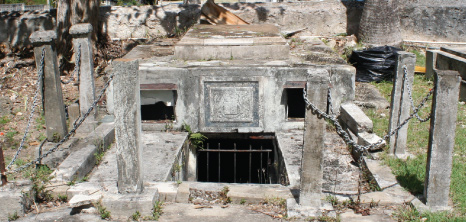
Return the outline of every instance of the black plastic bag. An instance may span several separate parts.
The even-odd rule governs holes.
[[[396,52],[402,50],[396,47],[386,46],[376,47],[364,50],[357,50],[353,51],[349,61],[355,66],[357,70],[356,77],[356,81],[361,82],[370,82],[374,81],[379,82],[385,80],[391,81],[395,70],[396,56]]]

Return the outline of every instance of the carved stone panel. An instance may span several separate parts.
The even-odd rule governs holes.
[[[259,82],[255,81],[204,81],[204,109],[205,127],[255,127],[259,126]]]

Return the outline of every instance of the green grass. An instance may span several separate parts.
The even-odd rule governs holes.
[[[398,210],[394,215],[401,221],[421,221],[421,218],[427,218],[427,221],[466,221],[466,163],[466,123],[466,105],[459,104],[458,109],[456,133],[453,163],[450,190],[450,196],[454,204],[454,211],[450,213],[441,212],[437,213],[429,213],[421,214],[412,209],[406,209]],[[386,154],[382,155],[383,162],[389,166],[399,182],[406,189],[416,195],[423,193],[426,168],[427,151],[430,122],[422,123],[414,119],[409,122],[408,135],[408,151],[415,156],[404,160],[397,159]],[[366,114],[373,120],[375,133],[380,136],[386,135],[388,131],[389,115],[389,110],[385,110],[365,109]],[[425,80],[423,75],[415,75],[413,90],[413,97],[415,105],[418,105],[422,99],[433,86],[432,81]],[[384,97],[389,101],[392,88],[392,82],[382,82],[380,83],[373,83],[379,90]],[[431,98],[421,110],[420,113],[421,118],[426,117],[430,111],[431,107]]]

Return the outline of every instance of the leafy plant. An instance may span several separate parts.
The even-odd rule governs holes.
[[[182,124],[183,128],[188,134],[189,143],[195,147],[193,148],[200,149],[205,149],[203,148],[204,142],[207,138],[208,139],[207,137],[200,133],[193,133],[189,125],[185,123]]]
[[[158,220],[163,213],[163,202],[157,200],[153,206],[152,211],[152,215],[148,217],[143,218],[145,219],[150,220]]]
[[[51,191],[47,189],[46,185],[50,184],[50,180],[53,179],[53,176],[49,175],[53,172],[47,166],[43,165],[41,165],[31,174],[32,188],[30,192],[34,202],[40,202],[38,203],[49,201],[53,199],[52,196]]]
[[[58,200],[62,202],[67,202],[68,200],[68,196],[65,194],[59,194],[58,196]]]
[[[106,219],[111,217],[110,213],[101,203],[101,201],[94,203],[94,205],[97,209],[100,215],[101,219]]]
[[[240,204],[243,205],[247,202],[246,201],[243,197],[240,201]]]
[[[138,221],[140,219],[141,215],[139,211],[136,211],[131,217],[132,220],[134,221]]]
[[[8,221],[14,221],[18,219],[19,217],[17,213],[17,211],[14,212],[14,213],[10,215],[8,212]]]

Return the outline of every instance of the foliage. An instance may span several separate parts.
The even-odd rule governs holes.
[[[10,215],[8,212],[8,221],[15,221],[15,220],[19,219],[19,217],[17,213],[17,211],[14,212],[14,213]]]
[[[107,219],[111,217],[110,213],[101,203],[101,201],[94,203],[94,205],[97,209],[100,215],[101,219]]]
[[[152,215],[143,219],[147,220],[158,220],[163,213],[163,202],[157,200],[153,206],[152,211]]]
[[[131,217],[132,220],[134,221],[138,221],[141,217],[141,215],[139,211],[136,211]]]
[[[43,165],[42,165],[35,169],[31,175],[32,186],[31,193],[31,198],[32,196],[34,202],[40,202],[38,203],[49,201],[53,199],[50,190],[47,190],[47,185],[49,185],[52,178],[54,177],[50,175],[53,172],[47,166]]]
[[[61,195],[63,194],[59,194],[58,196],[58,200],[62,202],[67,202],[68,200],[68,196],[65,194]]]
[[[183,123],[183,128],[187,133],[188,131],[188,137],[190,144],[194,146],[194,148],[199,149],[205,149],[203,148],[204,142],[207,138],[208,139],[207,137],[200,133],[193,133],[189,125],[185,123]]]

